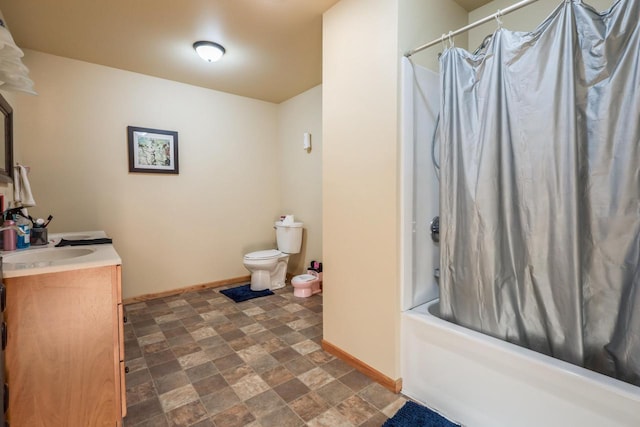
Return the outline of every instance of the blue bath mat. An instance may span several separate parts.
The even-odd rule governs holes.
[[[231,299],[237,303],[256,298],[275,294],[269,289],[258,291],[252,291],[250,288],[250,284],[247,284],[236,287],[219,291],[224,295]]]
[[[383,427],[459,427],[461,426],[450,421],[433,411],[425,407],[408,400],[403,407],[391,418],[386,421],[383,425]]]

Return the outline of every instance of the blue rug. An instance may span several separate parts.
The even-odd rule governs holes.
[[[250,284],[247,284],[236,287],[219,291],[224,295],[231,299],[237,303],[256,298],[275,294],[269,289],[258,291],[252,291],[250,288]]]
[[[403,407],[391,418],[386,421],[383,425],[383,427],[459,427],[461,426],[450,421],[433,411],[425,407],[408,400]]]

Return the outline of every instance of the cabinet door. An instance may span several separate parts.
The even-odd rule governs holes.
[[[118,304],[118,333],[117,348],[119,349],[118,356],[119,354],[117,367],[118,371],[118,377],[120,380],[120,385],[117,398],[120,400],[121,408],[121,417],[126,417],[126,396],[125,373],[124,350],[124,312],[122,304]]]
[[[11,391],[8,419],[24,426],[113,426],[120,412],[119,401],[114,392],[119,386],[120,378],[116,377],[114,366],[119,349],[114,352],[114,324],[117,328],[117,303],[114,296],[113,275],[115,266],[6,279],[7,293],[7,317],[10,344],[6,351],[7,377]]]
[[[121,361],[119,364],[120,369],[120,373],[121,399],[121,416],[122,418],[126,417],[127,411],[126,400],[126,396],[125,375],[126,371],[125,362]]]
[[[6,288],[3,281],[2,257],[0,255],[0,320],[2,323],[2,343],[2,347],[0,351],[0,426],[5,427],[5,413],[8,409],[8,404],[5,403],[9,400],[8,390],[8,386],[5,391],[5,351],[7,343],[8,333],[7,326],[4,320],[4,313],[6,306]]]
[[[118,335],[117,347],[119,351],[118,364],[118,369],[120,382],[120,386],[117,398],[120,402],[121,410],[121,418],[125,417],[127,413],[126,396],[126,370],[124,358],[124,319],[125,315],[124,311],[124,307],[122,303],[122,269],[121,265],[117,265],[114,273],[116,274],[114,282],[116,299],[118,303],[117,309]]]

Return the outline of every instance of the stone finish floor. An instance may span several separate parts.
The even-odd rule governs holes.
[[[236,303],[219,293],[222,288],[209,289],[127,305],[125,309],[128,321],[125,325],[125,359],[129,372],[126,376],[128,414],[124,421],[125,427],[199,426],[231,427],[236,426],[265,427],[326,426],[331,427],[380,426],[405,403],[406,397],[392,393],[340,360],[323,351],[320,346],[322,335],[322,294],[306,298],[294,298],[291,286],[287,285],[270,296]]]

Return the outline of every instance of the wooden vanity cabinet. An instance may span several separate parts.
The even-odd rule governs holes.
[[[6,376],[10,391],[8,419],[12,427],[60,426],[79,427],[102,426],[120,426],[126,413],[124,378],[123,317],[121,290],[121,266],[109,266],[11,278],[6,278],[8,341],[6,352]]]

